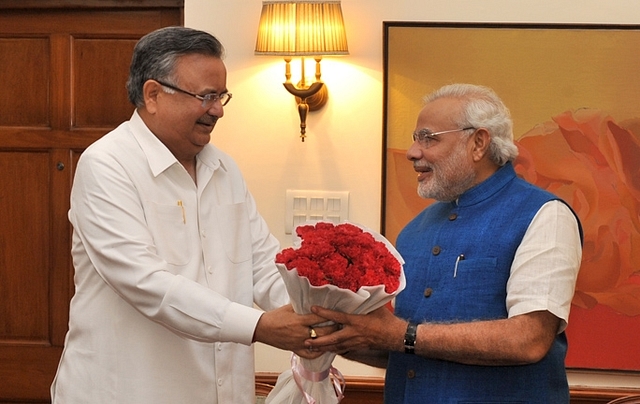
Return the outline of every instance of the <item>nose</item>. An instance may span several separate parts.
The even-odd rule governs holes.
[[[422,156],[422,150],[417,141],[414,141],[407,151],[406,154],[406,158],[411,161],[421,160]]]
[[[221,118],[224,116],[224,108],[220,100],[221,99],[218,99],[210,105],[207,111],[208,114],[216,117]]]

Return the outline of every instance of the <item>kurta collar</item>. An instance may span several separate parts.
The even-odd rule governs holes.
[[[140,146],[146,157],[151,171],[155,178],[171,166],[175,164],[180,164],[171,152],[150,130],[135,110],[130,120],[133,135]],[[218,149],[211,144],[207,144],[197,156],[198,161],[214,170],[220,167],[226,170],[221,161],[221,155]]]
[[[476,185],[465,192],[457,199],[457,205],[461,207],[470,206],[483,201],[489,198],[505,186],[517,176],[511,162],[507,162],[504,166],[500,167],[497,171],[484,181]]]

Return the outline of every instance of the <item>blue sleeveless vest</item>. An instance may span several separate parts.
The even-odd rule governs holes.
[[[506,318],[506,286],[515,253],[531,221],[543,204],[557,197],[518,178],[509,162],[486,180],[462,194],[457,202],[436,202],[424,210],[403,229],[397,240],[397,248],[406,262],[404,268],[408,286],[397,296],[395,312],[399,317],[416,322],[463,322]],[[385,404],[403,403],[527,403],[556,404],[569,403],[569,393],[564,364],[567,345],[565,333],[557,335],[549,353],[538,363],[519,366],[471,366],[396,352],[390,354],[385,383]]]

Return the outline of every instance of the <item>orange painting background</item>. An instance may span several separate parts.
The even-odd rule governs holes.
[[[574,368],[618,370],[640,370],[640,354],[637,337],[640,326],[640,118],[640,79],[636,75],[610,74],[611,59],[624,72],[630,65],[640,66],[638,56],[628,56],[640,49],[640,36],[636,30],[598,29],[594,27],[509,27],[505,29],[455,24],[429,24],[407,27],[399,23],[385,23],[386,140],[383,227],[384,234],[393,242],[402,227],[432,201],[417,197],[415,173],[405,156],[423,95],[449,82],[471,82],[493,87],[510,108],[514,119],[514,130],[520,153],[514,165],[518,174],[530,182],[550,191],[567,201],[580,217],[584,230],[583,258],[567,332],[569,343],[567,366]],[[485,70],[477,71],[482,62],[455,68],[450,49],[487,46]],[[560,55],[566,56],[553,62],[571,66],[571,74],[554,77],[533,60],[549,62],[549,55]],[[496,75],[495,66],[520,73],[523,84],[509,80],[510,75]],[[612,87],[619,93],[617,99],[608,95]],[[427,70],[421,59],[433,61]],[[549,102],[538,101],[541,93]],[[486,37],[487,43],[477,37]]]

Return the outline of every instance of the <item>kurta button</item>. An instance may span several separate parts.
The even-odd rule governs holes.
[[[434,246],[432,249],[432,253],[433,255],[437,255],[441,252],[441,248],[438,246]]]
[[[428,298],[429,297],[432,295],[433,289],[429,287],[427,287],[424,291],[424,297]]]
[[[412,379],[415,377],[415,370],[411,370],[407,371],[407,378]]]
[[[223,379],[219,378],[217,381],[218,386],[222,386],[223,382]]]
[[[457,213],[451,213],[448,217],[449,220],[452,221],[456,220],[458,216]]]

